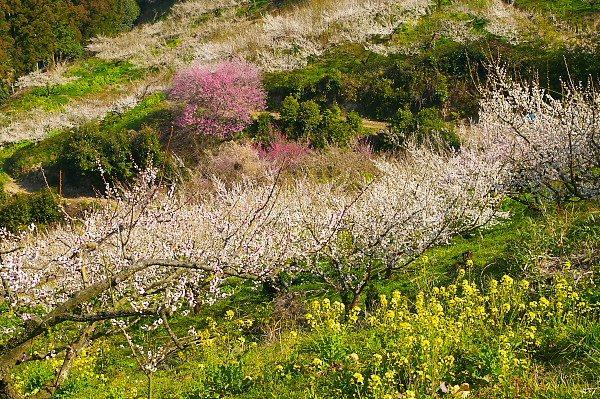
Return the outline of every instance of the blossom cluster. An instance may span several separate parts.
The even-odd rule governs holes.
[[[538,199],[547,199],[555,201],[565,201],[573,198],[582,199],[597,198],[600,192],[600,183],[597,172],[600,156],[597,133],[600,128],[598,113],[600,106],[600,95],[591,83],[586,85],[574,82],[564,82],[561,95],[553,95],[537,83],[521,83],[512,78],[503,66],[496,64],[490,67],[490,78],[486,87],[482,87],[483,97],[481,104],[480,119],[475,128],[482,136],[483,145],[505,165],[507,174],[507,190],[518,193],[523,192],[531,194]]]
[[[207,65],[197,62],[177,74],[170,92],[173,99],[184,103],[185,107],[181,116],[174,123],[184,127],[192,127],[195,132],[202,134],[212,134],[223,137],[230,137],[235,134],[239,133],[251,123],[251,113],[263,110],[266,104],[266,94],[262,88],[261,75],[256,67],[242,60],[236,60],[213,65]]]
[[[46,231],[33,230],[17,237],[6,235],[3,243],[0,276],[13,313],[23,319],[4,341],[15,353],[26,352],[22,339],[35,340],[44,332],[68,321],[89,324],[82,332],[81,344],[90,342],[88,338],[101,320],[113,320],[112,327],[129,334],[131,316],[143,316],[144,323],[135,327],[150,331],[166,328],[174,343],[150,354],[130,344],[144,370],[151,373],[168,354],[189,343],[197,342],[203,335],[193,328],[188,337],[176,337],[169,327],[168,318],[174,315],[186,315],[202,303],[219,301],[232,291],[221,289],[233,280],[264,281],[281,273],[309,272],[321,277],[342,294],[353,293],[344,305],[353,319],[352,310],[368,280],[384,266],[395,269],[412,260],[428,247],[447,240],[458,232],[494,221],[502,215],[496,211],[501,198],[493,193],[498,184],[496,167],[470,150],[446,154],[434,153],[423,147],[414,147],[400,160],[379,161],[379,174],[353,187],[334,181],[316,181],[309,178],[279,181],[280,175],[268,176],[261,182],[243,180],[233,183],[213,180],[213,191],[191,197],[164,183],[162,173],[154,168],[142,170],[136,183],[129,187],[106,186],[107,197],[98,210],[90,212],[81,219],[68,217],[64,223]]]

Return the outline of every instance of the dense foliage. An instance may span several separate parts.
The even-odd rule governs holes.
[[[330,108],[322,108],[315,102],[311,100],[300,102],[293,96],[289,96],[283,101],[280,112],[280,117],[277,124],[281,130],[291,139],[309,141],[314,148],[323,148],[328,145],[337,145],[344,146],[348,144],[352,138],[358,136],[362,131],[362,120],[356,112],[350,112],[346,118],[343,117],[340,107],[335,104]]]
[[[59,220],[62,216],[59,207],[59,200],[56,194],[47,189],[35,194],[22,194],[5,198],[0,205],[0,226],[14,233],[24,230],[32,226],[45,227]]]
[[[151,129],[146,129],[139,132],[131,132],[123,131],[116,133],[106,133],[101,131],[98,125],[88,125],[72,131],[68,136],[59,150],[55,165],[48,165],[65,172],[65,179],[72,179],[71,184],[80,184],[87,179],[97,188],[102,188],[104,179],[113,182],[125,182],[131,179],[137,171],[154,165],[161,166],[165,164],[165,156],[158,139],[156,132]]]
[[[13,82],[17,77],[36,69],[45,67],[81,54],[87,39],[97,35],[110,35],[129,29],[138,17],[140,9],[135,0],[118,1],[114,0],[89,1],[65,0],[55,1],[47,0],[39,1],[23,0],[21,1],[4,1],[0,3],[0,63],[0,81],[5,87]]]

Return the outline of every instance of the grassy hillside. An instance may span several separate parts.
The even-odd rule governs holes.
[[[0,182],[14,182],[0,197],[0,390],[0,398],[375,398],[600,398],[600,221],[597,130],[600,99],[595,83],[600,76],[597,2],[590,0],[376,0],[191,0],[156,4],[148,0],[136,27],[111,37],[92,37],[85,57],[21,78],[21,86],[0,109]],[[198,134],[193,124],[180,123],[190,103],[196,107],[193,116],[206,116],[211,103],[186,101],[174,94],[173,77],[192,79],[191,62],[221,66],[242,58],[261,70],[266,104],[258,104],[247,127],[230,135]],[[224,124],[234,117],[226,110],[214,118]],[[94,203],[76,198],[96,195],[108,198]],[[127,275],[147,259],[159,262]]]
[[[301,70],[334,55],[332,60],[313,72],[308,81],[279,89],[279,93],[316,89],[297,85],[314,82],[341,69],[342,87],[339,101],[351,109],[358,103],[369,116],[389,117],[390,112],[374,112],[365,107],[361,93],[375,98],[369,101],[391,101],[393,110],[409,105],[412,109],[433,106],[443,109],[446,118],[455,113],[459,118],[476,114],[476,105],[472,104],[473,80],[486,78],[480,66],[491,58],[504,57],[519,73],[531,77],[538,75],[548,88],[559,89],[558,78],[570,73],[574,80],[586,80],[589,75],[597,76],[596,25],[594,4],[587,2],[524,2],[506,3],[499,0],[438,2],[420,1],[401,2],[385,1],[370,3],[347,1],[343,3],[322,0],[314,2],[206,2],[199,0],[178,3],[160,21],[139,25],[131,31],[112,38],[98,37],[87,47],[100,59],[128,62],[142,69],[134,78],[125,63],[112,71],[97,69],[97,75],[109,74],[121,80],[121,90],[115,90],[115,80],[95,81],[93,92],[85,79],[59,86],[52,95],[47,88],[56,86],[51,79],[23,99],[10,102],[4,112],[0,138],[4,141],[16,141],[28,138],[40,139],[56,128],[67,127],[104,116],[117,106],[132,107],[146,94],[163,89],[163,79],[194,58],[213,63],[236,55],[257,63],[266,71],[277,73],[284,77],[289,69]],[[65,77],[79,78],[82,70],[76,68],[65,72]],[[378,83],[374,87],[359,80],[365,78]]]

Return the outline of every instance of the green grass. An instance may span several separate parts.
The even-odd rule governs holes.
[[[62,133],[57,133],[39,142],[25,141],[18,143],[15,147],[13,152],[8,157],[3,159],[2,166],[4,172],[16,179],[22,178],[26,176],[33,170],[40,166],[51,165],[56,159],[58,150],[65,144],[66,135]]]
[[[17,179],[25,177],[33,170],[40,166],[45,167],[53,165],[56,161],[59,153],[64,146],[69,136],[70,130],[55,132],[47,138],[38,142],[28,141],[23,141],[6,147],[6,149],[0,152],[0,164],[3,174]],[[161,93],[156,93],[143,100],[140,104],[121,115],[109,115],[103,121],[98,122],[102,130],[108,134],[112,133],[116,134],[129,130],[140,131],[145,125],[159,128],[169,124],[172,118],[169,104],[165,101],[165,95]]]
[[[119,132],[125,130],[140,130],[145,126],[159,127],[163,125],[168,124],[172,121],[173,117],[170,108],[172,107],[165,101],[167,96],[163,93],[156,93],[149,96],[136,106],[126,112],[122,115],[115,115],[107,116],[101,123],[102,127],[111,132]]]
[[[553,13],[561,19],[573,22],[581,22],[584,17],[588,16],[592,16],[600,11],[600,2],[587,1],[583,0],[516,0],[515,5],[519,7],[549,12]]]
[[[145,75],[145,71],[137,68],[129,62],[117,61],[106,61],[95,58],[91,58],[71,67],[65,76],[77,78],[78,79],[67,84],[45,87],[34,88],[28,91],[21,97],[9,104],[9,109],[20,110],[31,110],[35,108],[41,108],[47,111],[59,110],[73,99],[80,98],[91,94],[95,94],[120,83],[125,83],[139,79]]]
[[[10,179],[10,175],[5,171],[5,165],[6,161],[12,157],[17,151],[32,144],[32,142],[28,140],[24,140],[19,142],[5,145],[0,147],[0,185],[2,185]]]

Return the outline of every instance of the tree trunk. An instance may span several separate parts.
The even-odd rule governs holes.
[[[86,326],[77,340],[68,348],[62,365],[55,379],[49,382],[36,394],[31,399],[50,399],[63,384],[66,380],[79,353],[90,344],[90,338],[99,323],[97,322],[93,322]]]
[[[5,350],[0,357],[0,399],[23,399],[24,397],[16,389],[12,380],[11,373],[14,366],[22,359],[24,355],[31,346],[33,340],[30,339],[9,350]]]
[[[153,399],[153,376],[152,372],[148,372],[147,374],[148,382],[148,399]]]

